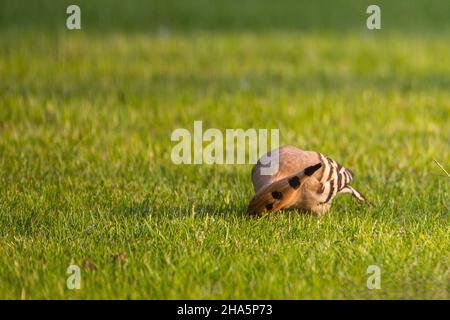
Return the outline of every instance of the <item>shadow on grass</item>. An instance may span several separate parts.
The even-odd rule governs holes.
[[[195,207],[186,206],[184,207],[180,205],[174,206],[168,204],[163,207],[156,208],[150,204],[145,200],[139,203],[130,204],[129,206],[118,206],[111,211],[111,215],[126,217],[130,217],[145,218],[149,216],[156,218],[160,217],[165,219],[170,218],[191,217],[195,218],[208,216],[213,217],[222,217],[233,216],[241,218],[246,218],[246,205],[242,205],[241,203],[219,204],[212,202],[202,202],[196,203]]]
[[[109,212],[113,215],[118,216],[150,217],[155,218],[204,217],[208,216],[225,217],[231,216],[240,217],[245,217],[248,202],[251,195],[246,192],[252,187],[249,180],[247,184],[241,179],[247,179],[235,170],[219,170],[216,165],[193,169],[189,166],[175,166],[168,170],[162,165],[159,170],[164,170],[164,177],[158,180],[159,175],[155,172],[154,190],[148,190],[147,194],[143,200],[131,202],[123,201]],[[191,183],[194,176],[195,184]]]

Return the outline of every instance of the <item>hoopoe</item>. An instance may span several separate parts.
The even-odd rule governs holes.
[[[335,161],[318,152],[306,151],[293,146],[285,146],[267,153],[278,152],[278,171],[272,175],[261,175],[261,169],[266,166],[262,164],[260,158],[252,171],[252,179],[255,195],[250,202],[246,213],[252,215],[261,215],[265,213],[272,213],[282,209],[299,209],[308,211],[314,214],[320,214],[329,210],[333,199],[337,194],[350,194],[359,201],[370,203],[361,193],[349,185],[353,178],[353,174],[350,170],[343,167]]]

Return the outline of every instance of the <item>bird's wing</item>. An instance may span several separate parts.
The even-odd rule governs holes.
[[[249,204],[247,211],[248,215],[254,215],[258,216],[265,212],[272,213],[290,206],[294,204],[298,198],[300,191],[300,187],[303,182],[315,172],[323,166],[320,162],[285,178],[274,182],[265,187],[253,197]]]
[[[252,171],[252,181],[255,193],[258,193],[269,185],[277,181],[288,177],[300,171],[321,161],[317,152],[306,151],[293,146],[284,146],[269,152],[262,157],[269,155],[270,157],[278,155],[278,158],[274,157],[271,159],[278,160],[278,169],[276,173],[269,175],[263,175],[261,169],[265,167],[269,167],[269,164],[263,164],[260,159],[254,167]]]
[[[338,192],[347,186],[353,179],[353,175],[352,171],[344,167],[338,163],[336,161],[321,154],[320,154],[320,160],[323,165],[323,169],[320,176],[318,178],[319,181],[325,185],[326,184],[332,183],[334,188],[335,192]]]

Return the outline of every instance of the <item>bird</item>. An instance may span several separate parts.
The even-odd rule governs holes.
[[[261,157],[252,169],[251,178],[255,194],[248,206],[247,213],[251,216],[260,216],[276,212],[283,209],[297,209],[308,212],[314,215],[320,215],[327,212],[330,208],[333,200],[337,194],[349,194],[362,203],[371,204],[363,194],[349,185],[354,176],[352,171],[344,167],[332,159],[318,152],[312,151],[306,151],[296,147],[288,145],[270,151]],[[272,163],[261,160],[265,158],[278,160],[278,170],[271,174],[264,173],[263,169],[267,169]]]

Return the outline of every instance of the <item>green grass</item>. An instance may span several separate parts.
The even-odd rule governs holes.
[[[450,170],[450,55],[448,10],[449,1],[435,1],[434,10],[421,1],[397,3],[381,17],[392,17],[392,12],[409,12],[412,21],[383,18],[383,30],[371,33],[365,29],[365,1],[325,9],[326,0],[310,6],[305,2],[293,6],[300,16],[297,21],[288,4],[282,9],[266,3],[260,6],[248,0],[246,10],[239,10],[238,2],[222,2],[218,9],[189,2],[177,6],[171,1],[146,21],[144,12],[158,5],[138,2],[126,8],[90,5],[91,11],[82,9],[83,31],[64,31],[64,5],[53,6],[46,0],[42,16],[36,16],[36,8],[5,0],[0,15],[0,279],[0,299],[140,298],[153,299],[173,298],[376,299],[449,299],[449,180],[432,159]],[[205,128],[280,128],[281,143],[324,152],[355,172],[355,185],[376,204],[375,208],[359,206],[345,196],[337,197],[330,213],[320,218],[289,212],[260,220],[245,217],[245,208],[253,193],[250,178],[251,165],[173,165],[170,159],[172,130],[181,127],[193,130],[193,120],[203,120]],[[81,266],[82,290],[66,289],[66,269],[71,263]],[[373,264],[381,266],[381,290],[368,290],[366,268]],[[313,12],[312,20],[299,19]]]

